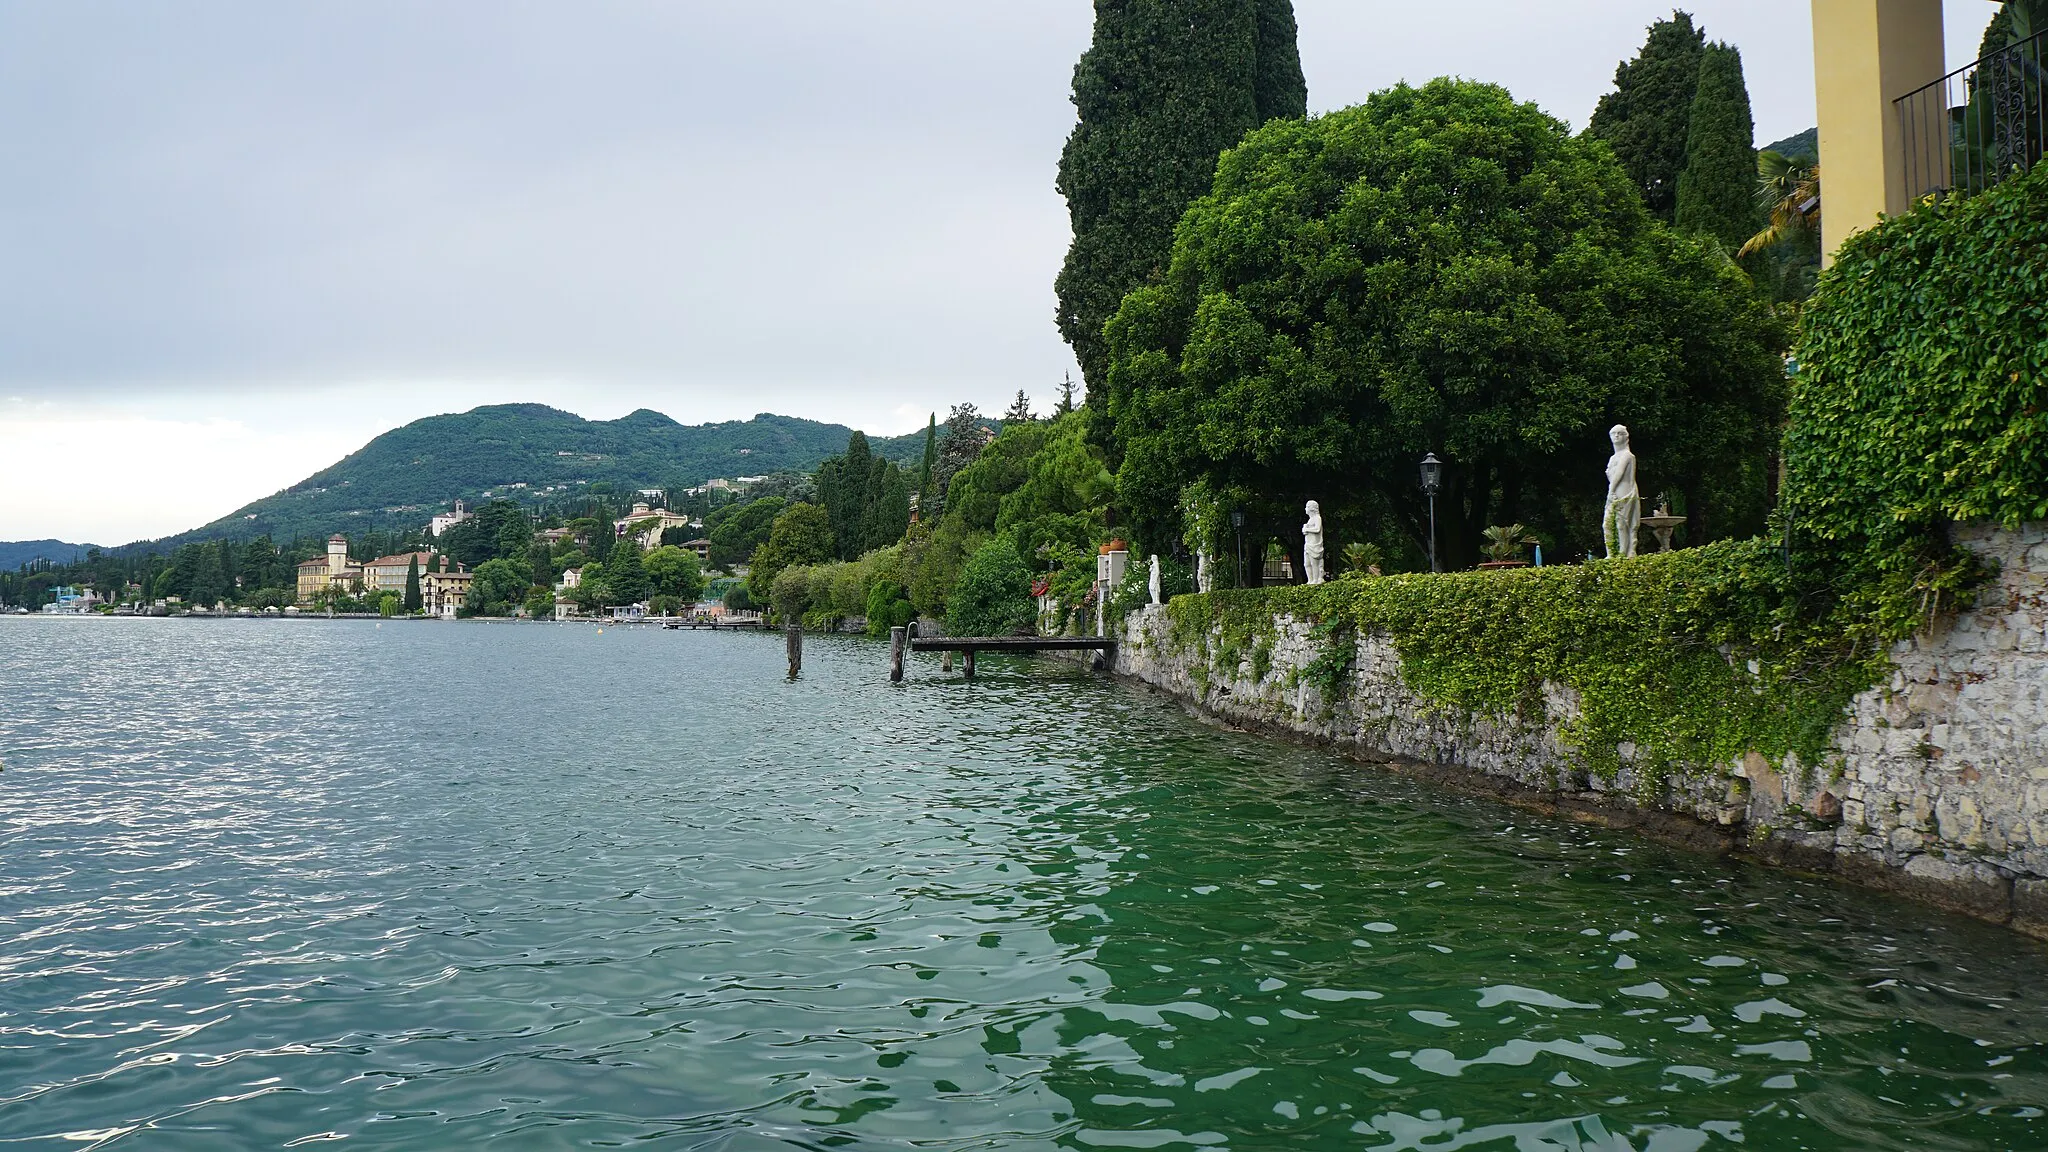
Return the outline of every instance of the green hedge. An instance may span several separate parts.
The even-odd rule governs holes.
[[[1314,624],[1325,652],[1300,676],[1332,696],[1345,685],[1360,630],[1385,632],[1401,655],[1403,679],[1421,697],[1450,711],[1540,717],[1545,683],[1565,684],[1579,694],[1582,716],[1563,736],[1592,771],[1610,776],[1620,764],[1619,744],[1634,743],[1645,782],[1691,767],[1717,768],[1752,750],[1780,763],[1788,752],[1810,767],[1824,763],[1831,734],[1852,697],[1884,675],[1890,635],[1868,618],[1805,616],[1775,548],[1753,539],[1616,561],[1493,572],[1349,579],[1319,586],[1234,590],[1176,598],[1168,607],[1173,644],[1200,649],[1207,677],[1262,673],[1270,660],[1274,619],[1281,614]]]
[[[1805,311],[1786,449],[1789,506],[1799,533],[1832,544],[1900,552],[1950,521],[1988,519],[2007,523],[2048,518],[2048,164],[1976,197],[1935,200],[1859,234],[1844,244]]]

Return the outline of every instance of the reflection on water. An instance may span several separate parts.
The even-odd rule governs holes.
[[[2048,965],[2039,947],[1999,930],[1793,876],[1727,864],[1425,788],[1320,755],[1205,729],[1162,700],[1057,664],[989,659],[973,685],[923,667],[892,688],[879,646],[814,638],[801,682],[783,682],[779,638],[572,627],[314,622],[18,620],[0,631],[0,1137],[78,1147],[255,1148],[327,1140],[391,1147],[936,1148],[1165,1147],[1584,1150],[2048,1147]]]

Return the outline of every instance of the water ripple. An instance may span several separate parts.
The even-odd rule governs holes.
[[[778,639],[625,629],[232,621],[2,620],[0,645],[0,1139],[87,1148],[364,1146],[548,1148],[654,1141],[661,1148],[1335,1147],[1382,1149],[2022,1148],[2048,1146],[2048,961],[2018,937],[1810,880],[1692,857],[1622,836],[1440,794],[1327,757],[1210,730],[1164,701],[1058,665],[990,658],[972,685],[922,664],[893,688],[872,644],[813,639],[803,680],[785,682]]]

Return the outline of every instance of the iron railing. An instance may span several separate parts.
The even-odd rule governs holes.
[[[2044,83],[2044,56],[2048,56],[2048,29],[2012,44],[1896,100],[1908,193],[1915,199],[1954,191],[1968,194],[1981,191],[2034,166],[2048,149],[2048,83]]]

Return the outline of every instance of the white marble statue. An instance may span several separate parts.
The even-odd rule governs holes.
[[[1304,506],[1307,518],[1303,528],[1303,557],[1306,582],[1311,585],[1319,585],[1325,582],[1325,553],[1324,528],[1318,502],[1311,500]]]
[[[1148,560],[1148,580],[1149,602],[1153,605],[1158,605],[1162,603],[1161,571],[1159,557],[1155,554],[1151,554]]]
[[[1626,426],[1617,424],[1609,431],[1614,450],[1606,468],[1608,488],[1603,518],[1603,534],[1608,558],[1636,556],[1641,516],[1641,503],[1636,474],[1636,459],[1629,446],[1629,433]]]
[[[1212,591],[1212,576],[1210,568],[1210,558],[1205,548],[1196,550],[1196,578],[1198,591],[1205,594]]]

